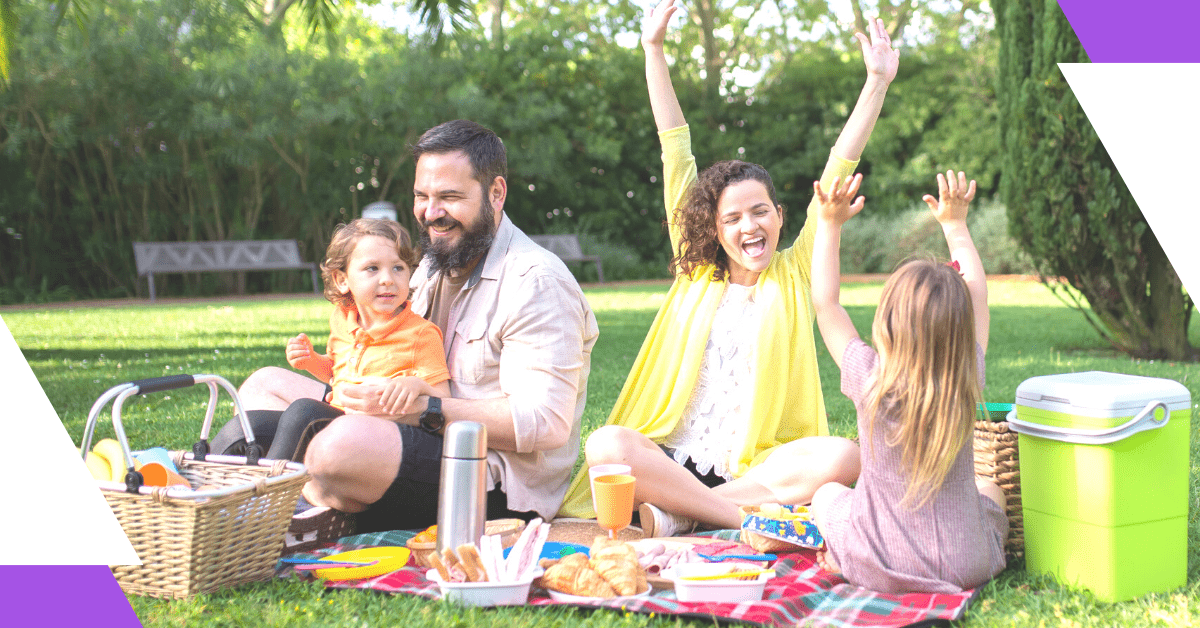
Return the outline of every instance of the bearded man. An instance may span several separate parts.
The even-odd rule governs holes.
[[[424,132],[412,150],[415,162],[414,207],[424,257],[412,275],[412,310],[441,328],[451,380],[451,398],[420,397],[413,413],[389,417],[380,404],[382,385],[342,385],[332,391],[332,403],[348,412],[329,421],[312,438],[301,455],[313,479],[304,487],[304,500],[317,507],[297,515],[292,530],[327,527],[325,520],[343,513],[356,513],[358,532],[426,527],[436,521],[442,435],[447,424],[464,419],[485,425],[488,437],[488,517],[552,518],[559,509],[578,453],[591,350],[599,333],[595,317],[575,279],[557,257],[534,244],[504,213],[507,169],[505,146],[493,132],[471,121],[456,120]],[[280,410],[299,398],[321,399],[327,391],[322,383],[283,368],[268,367],[252,374],[240,389],[246,409]],[[214,441],[214,450],[235,447],[241,431],[233,420]],[[258,435],[256,412],[246,411]]]

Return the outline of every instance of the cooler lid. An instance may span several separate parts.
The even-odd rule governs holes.
[[[1016,393],[1016,404],[1028,407],[1058,412],[1096,417],[1116,417],[1131,416],[1143,410],[1150,401],[1162,401],[1172,411],[1191,408],[1190,394],[1186,387],[1173,380],[1097,371],[1040,376],[1027,379],[1018,386]]]

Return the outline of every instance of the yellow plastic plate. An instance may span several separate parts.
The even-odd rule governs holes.
[[[374,565],[355,567],[338,567],[315,570],[316,576],[321,579],[338,581],[360,579],[373,577],[399,570],[407,564],[410,554],[410,550],[403,547],[371,547],[341,553],[323,557],[321,560],[333,563],[342,562],[363,562],[378,561]]]

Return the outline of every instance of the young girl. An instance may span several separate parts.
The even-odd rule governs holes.
[[[852,482],[858,474],[858,450],[850,440],[829,436],[817,367],[809,293],[809,271],[814,221],[809,221],[789,248],[780,239],[784,212],[766,168],[741,161],[722,161],[698,173],[687,123],[672,86],[664,45],[669,20],[678,7],[674,0],[661,0],[645,23],[642,38],[651,106],[662,147],[664,191],[675,278],[607,422],[587,439],[585,449],[588,466],[619,462],[632,466],[642,529],[652,537],[687,532],[697,521],[714,527],[737,528],[742,524],[738,506],[769,502],[805,505],[818,487],[829,481]],[[859,99],[834,144],[822,178],[825,183],[853,172],[876,122],[899,61],[881,21],[872,20],[868,35],[857,33],[867,75]],[[573,483],[560,514],[575,517],[593,517],[587,472],[582,470]]]
[[[872,327],[874,350],[860,339],[839,299],[840,281],[839,254],[841,226],[864,207],[862,196],[851,202],[859,187],[862,175],[836,182],[828,195],[817,188],[817,224],[812,263],[812,290],[818,325],[827,348],[842,371],[842,390],[856,405],[861,446],[861,473],[854,490],[833,482],[819,488],[813,500],[814,515],[825,539],[827,553],[820,558],[826,570],[841,571],[850,583],[885,593],[930,592],[954,593],[981,585],[1005,567],[1003,547],[1007,531],[1003,493],[996,485],[974,478],[972,432],[982,387],[989,321],[985,274],[965,221],[976,187],[962,172],[938,174],[939,199],[924,197],[944,232],[953,261],[951,265],[924,260],[907,261],[886,282]]]
[[[289,364],[326,384],[325,401],[301,398],[282,411],[258,410],[246,412],[257,440],[267,447],[266,457],[303,461],[304,447],[313,434],[344,411],[337,404],[336,391],[340,384],[386,380],[381,401],[389,414],[408,413],[408,406],[421,395],[449,397],[449,377],[440,329],[412,312],[408,300],[410,275],[418,259],[407,231],[394,221],[359,218],[339,227],[334,233],[322,264],[325,297],[336,306],[330,316],[331,331],[326,354],[317,353],[308,337],[302,333],[288,341],[285,352]],[[212,443],[215,452],[231,453],[244,443],[238,420],[228,422]]]

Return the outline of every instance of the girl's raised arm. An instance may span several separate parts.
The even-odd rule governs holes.
[[[669,69],[664,50],[664,43],[667,27],[672,15],[680,8],[676,4],[677,0],[663,0],[649,13],[644,21],[641,41],[646,57],[646,76],[651,105],[657,128],[660,132],[685,125],[686,121],[671,81]]]
[[[839,179],[835,179],[828,194],[822,191],[819,182],[814,182],[814,207],[817,224],[813,247],[811,271],[811,290],[819,330],[827,348],[839,369],[846,346],[859,336],[848,314],[840,302],[840,237],[842,225],[864,207],[864,199],[861,195],[851,203],[861,184],[862,174],[857,174],[843,182]]]
[[[964,172],[947,171],[945,175],[938,173],[939,199],[934,199],[932,195],[925,195],[923,199],[931,209],[943,230],[951,257],[958,265],[970,292],[974,313],[976,338],[985,353],[988,345],[990,314],[988,309],[986,277],[982,263],[966,224],[966,218],[970,203],[976,194],[976,183],[973,179],[968,183]]]
[[[867,79],[855,107],[834,146],[833,154],[850,161],[857,161],[861,155],[880,113],[887,89],[897,73],[899,53],[891,47],[890,39],[882,19],[871,20],[869,37],[861,33],[855,33],[863,52],[867,73]]]

